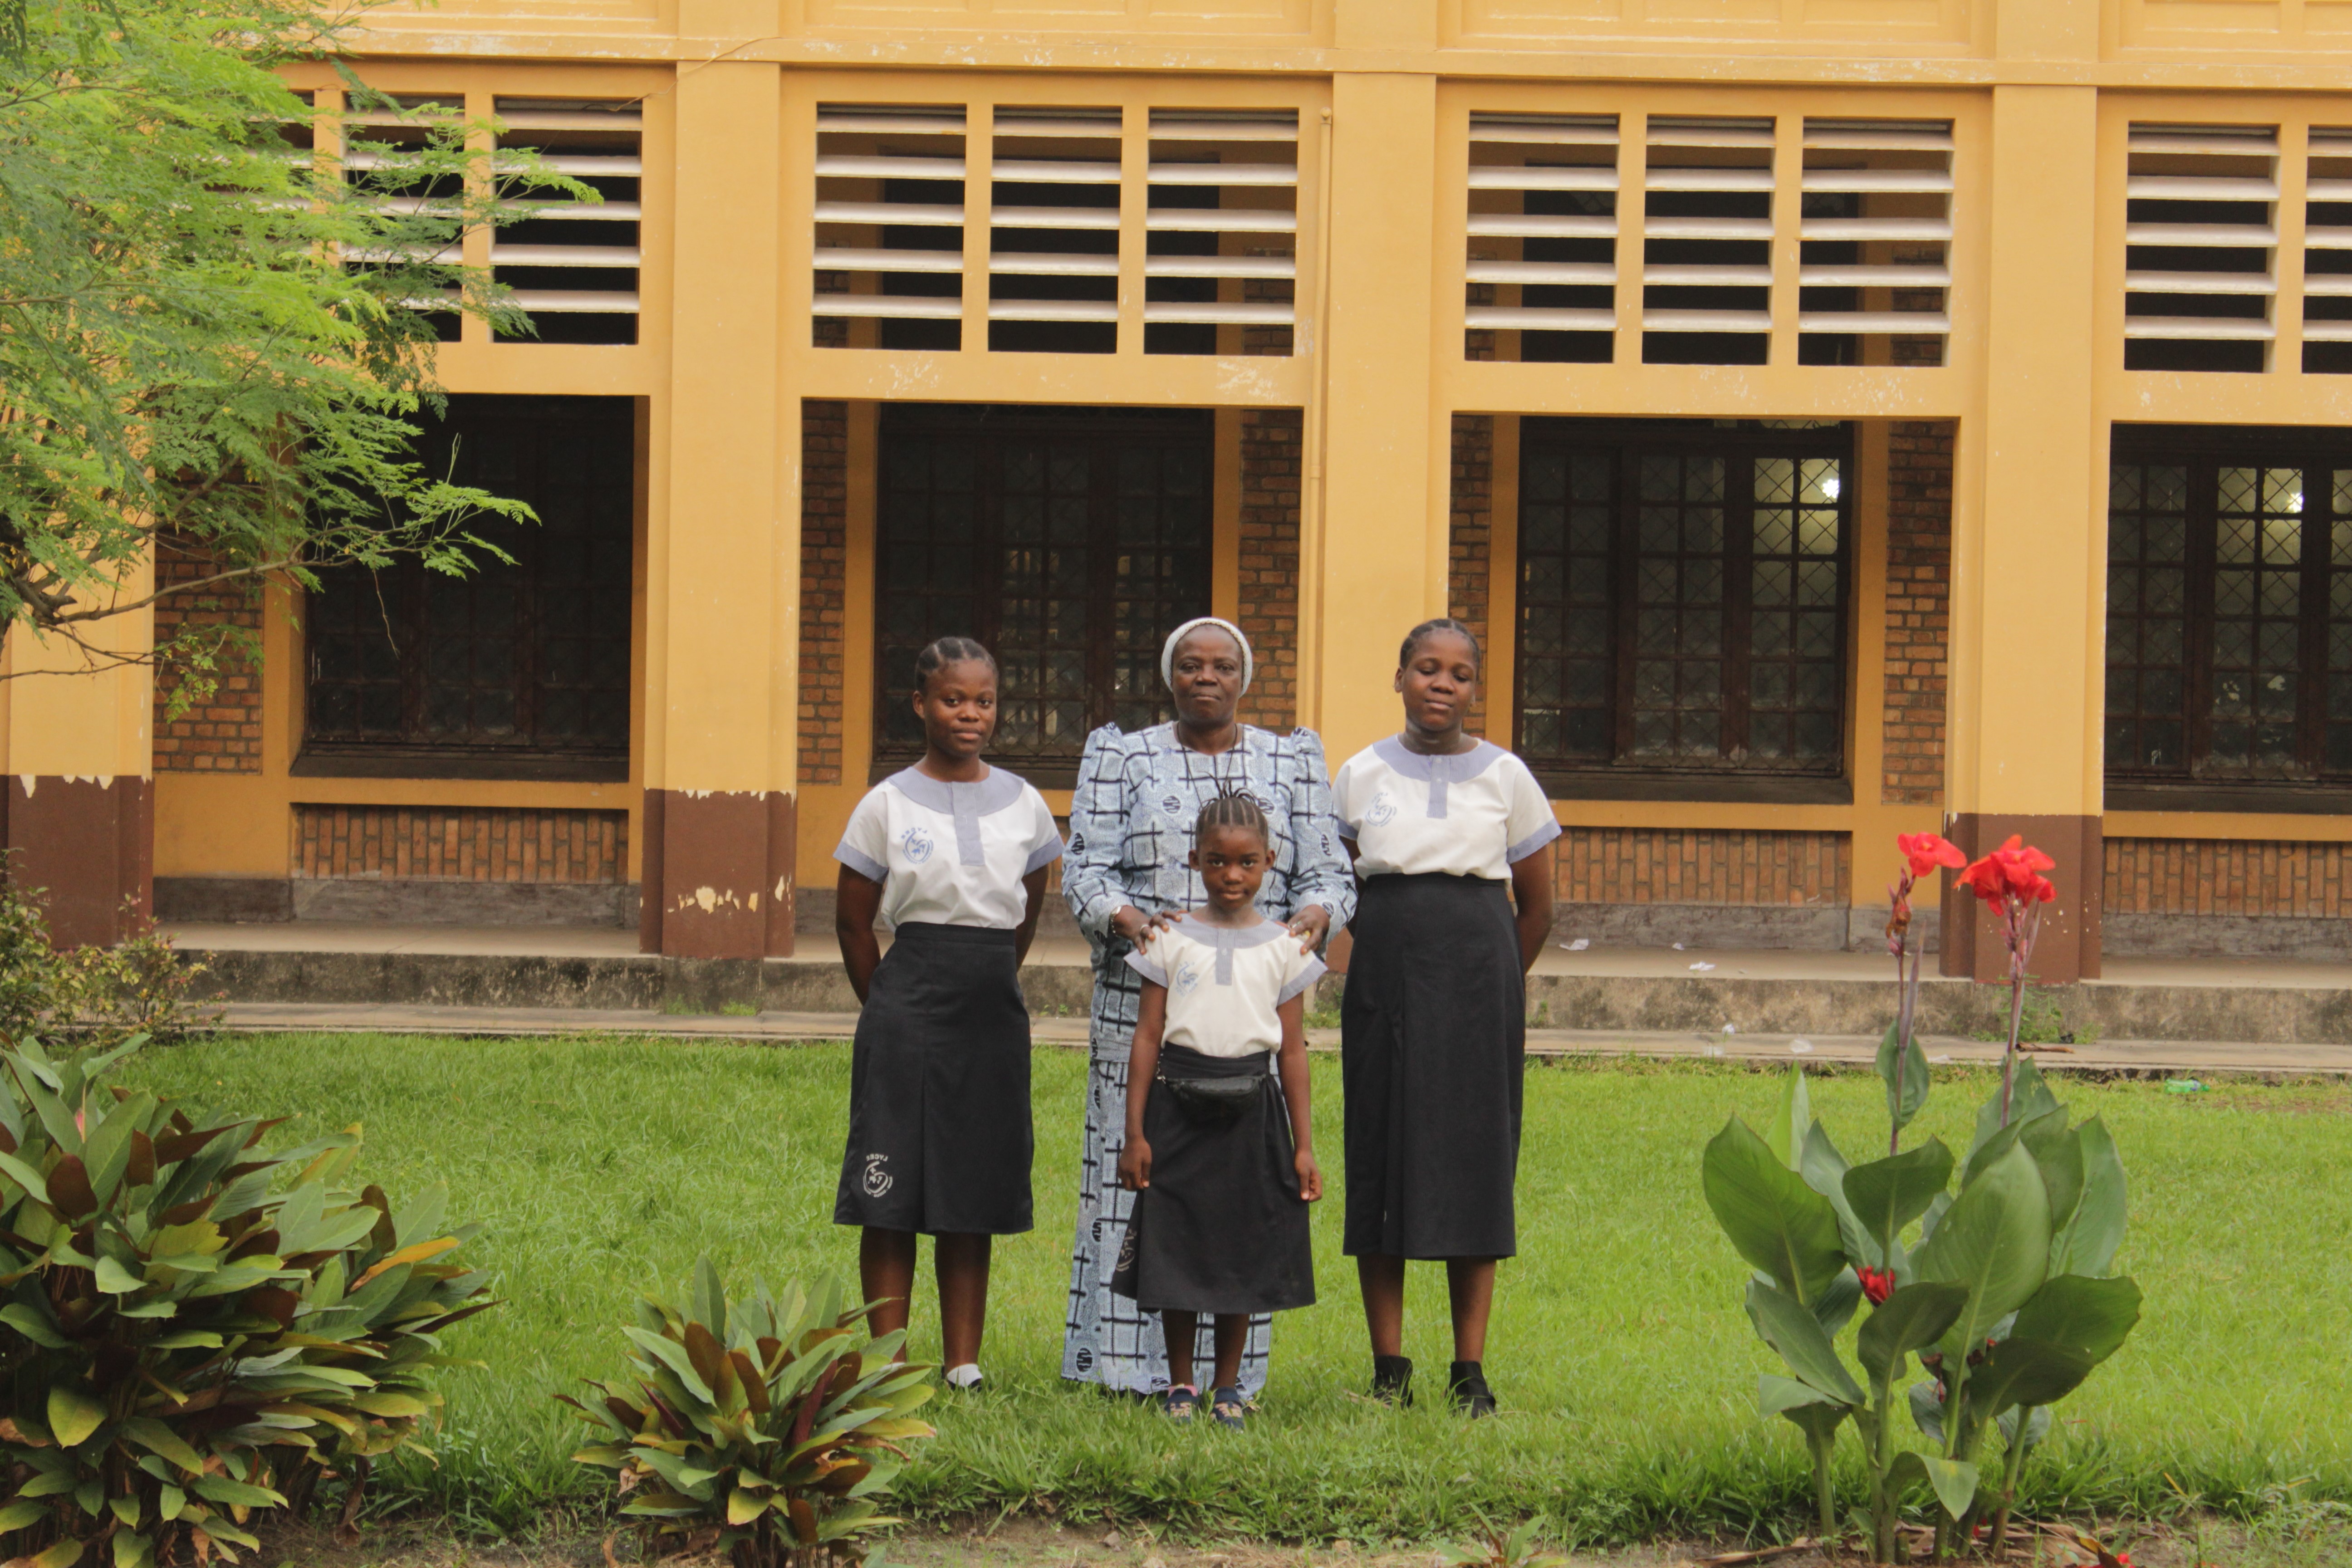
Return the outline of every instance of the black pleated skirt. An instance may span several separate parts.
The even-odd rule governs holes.
[[[1030,1019],[1018,982],[1014,931],[908,922],[900,926],[874,975],[855,1035],[849,1129],[836,1198],[835,1223],[932,1234],[1018,1234],[1033,1227]]]
[[[1440,874],[1370,876],[1362,881],[1342,1006],[1345,1182],[1344,1252],[1427,1258],[1507,1257],[1516,1253],[1514,1188],[1520,1133],[1525,1047],[1525,990],[1514,914],[1503,883]]]
[[[1153,1155],[1149,1186],[1138,1194],[1109,1288],[1148,1311],[1173,1310],[1204,1313],[1263,1313],[1311,1305],[1315,1300],[1308,1205],[1300,1199],[1287,1110],[1268,1055],[1214,1058],[1181,1046],[1165,1045],[1159,1058],[1163,1075],[1186,1078],[1257,1077],[1259,1089],[1230,1124],[1219,1126],[1199,1121],[1157,1083],[1146,1102],[1144,1130]]]

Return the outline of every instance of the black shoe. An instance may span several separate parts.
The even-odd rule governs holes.
[[[1218,1426],[1234,1431],[1245,1429],[1246,1398],[1238,1384],[1213,1389],[1212,1402],[1212,1418]]]
[[[1493,1415],[1497,1407],[1496,1402],[1483,1374],[1482,1363],[1457,1361],[1451,1363],[1449,1374],[1449,1394],[1455,1406],[1474,1420]]]
[[[1410,1407],[1412,1403],[1411,1385],[1412,1363],[1406,1357],[1375,1355],[1370,1397],[1380,1403],[1398,1407]]]

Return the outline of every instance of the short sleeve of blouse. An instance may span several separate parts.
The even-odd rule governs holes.
[[[1033,787],[1026,789],[1026,802],[1034,822],[1029,852],[1024,864],[1023,875],[1033,873],[1062,858],[1064,845],[1050,808],[1037,791]]]
[[[1295,940],[1286,935],[1282,939],[1287,956],[1284,983],[1276,997],[1277,1005],[1284,1004],[1309,990],[1326,973],[1327,967],[1323,961],[1312,952],[1300,951]]]
[[[1338,821],[1340,838],[1349,843],[1359,842],[1361,813],[1355,798],[1361,793],[1357,761],[1352,759],[1343,763],[1333,782],[1333,812]]]
[[[883,784],[867,791],[854,810],[834,857],[839,863],[879,884],[887,881],[888,820]]]
[[[1517,755],[1504,758],[1507,817],[1507,861],[1515,864],[1528,858],[1560,836],[1561,831],[1542,787]]]
[[[1131,951],[1125,955],[1124,962],[1141,977],[1164,988],[1168,985],[1168,976],[1163,967],[1156,961],[1140,951]]]

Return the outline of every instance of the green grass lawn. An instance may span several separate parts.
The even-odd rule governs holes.
[[[1507,1414],[1470,1428],[1436,1405],[1392,1414],[1356,1398],[1370,1373],[1349,1265],[1339,1255],[1337,1061],[1316,1059],[1317,1126],[1332,1192],[1314,1221],[1322,1305],[1280,1318],[1265,1407],[1244,1436],[1170,1429],[1147,1409],[1064,1384],[1057,1377],[1081,1121],[1082,1055],[1048,1049],[1036,1056],[1037,1231],[999,1243],[986,1363],[992,1392],[939,1410],[940,1431],[901,1489],[907,1505],[926,1512],[1039,1509],[1071,1518],[1154,1518],[1188,1531],[1415,1541],[1539,1513],[1570,1542],[1621,1541],[1659,1531],[1777,1532],[1798,1526],[1809,1483],[1796,1429],[1753,1415],[1755,1374],[1776,1366],[1736,1304],[1743,1272],[1700,1198],[1698,1152],[1730,1111],[1766,1121],[1779,1080],[1727,1065],[1552,1065],[1530,1069],[1519,1190],[1522,1256],[1504,1267],[1487,1366]],[[294,1119],[281,1137],[364,1123],[361,1173],[398,1194],[446,1181],[453,1215],[488,1226],[474,1252],[507,1304],[453,1333],[451,1352],[484,1364],[450,1373],[438,1470],[404,1468],[394,1483],[459,1521],[509,1532],[594,1494],[568,1461],[574,1426],[549,1396],[583,1376],[617,1371],[630,1300],[672,1290],[701,1253],[735,1281],[855,1271],[855,1235],[829,1225],[848,1086],[846,1047],[772,1048],[640,1040],[456,1040],[321,1035],[229,1038],[148,1054],[134,1076],[178,1097]],[[2147,1290],[2147,1313],[2128,1346],[2060,1411],[2061,1430],[2027,1474],[2033,1508],[2258,1510],[2280,1500],[2352,1501],[2352,1087],[2242,1085],[2179,1097],[2148,1084],[2060,1085],[2078,1115],[2105,1115],[2133,1175],[2133,1229],[2121,1263]],[[1817,1080],[1814,1108],[1852,1156],[1884,1136],[1883,1091],[1874,1078]],[[1437,1268],[1415,1267],[1406,1347],[1433,1390],[1450,1355]],[[1962,1148],[1988,1077],[1944,1074],[1919,1128]],[[914,1352],[936,1354],[934,1309],[919,1297]]]

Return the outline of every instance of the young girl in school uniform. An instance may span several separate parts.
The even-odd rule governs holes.
[[[1266,817],[1246,794],[1213,797],[1199,813],[1189,862],[1201,878],[1206,904],[1174,921],[1126,960],[1144,981],[1131,1049],[1119,1184],[1138,1195],[1110,1289],[1160,1316],[1171,1383],[1162,1405],[1171,1418],[1190,1420],[1200,1400],[1192,1366],[1199,1314],[1214,1315],[1212,1416],[1221,1426],[1242,1428],[1246,1403],[1239,1373],[1251,1317],[1314,1302],[1307,1205],[1321,1196],[1321,1176],[1313,1154],[1303,1027],[1304,994],[1325,971],[1305,941],[1254,907],[1272,851]]]
[[[1455,1349],[1448,1394],[1474,1419],[1496,1408],[1482,1366],[1497,1259],[1516,1252],[1513,1193],[1520,1129],[1525,1015],[1524,973],[1540,952],[1553,920],[1552,842],[1560,834],[1543,790],[1517,755],[1466,734],[1463,726],[1479,679],[1480,648],[1467,626],[1444,618],[1417,626],[1403,642],[1395,685],[1402,699],[1404,729],[1349,759],[1334,781],[1337,811],[1361,883],[1342,1014],[1346,1195],[1343,1250],[1356,1258],[1374,1357],[1373,1396],[1409,1404],[1412,1364],[1402,1353],[1405,1260],[1445,1260]]]
[[[977,1386],[992,1237],[1032,1229],[1030,1019],[1016,977],[1039,921],[1047,868],[1063,849],[1051,813],[1035,788],[980,759],[996,726],[998,671],[992,655],[970,638],[940,637],[919,655],[912,703],[927,736],[924,759],[871,789],[854,811],[838,848],[836,933],[851,982],[863,1005],[854,1043],[849,1129],[837,1193],[835,1223],[861,1226],[860,1280],[877,1336],[907,1326],[919,1235],[934,1235],[947,1384],[958,1389]],[[894,935],[885,957],[874,928],[877,918]]]

